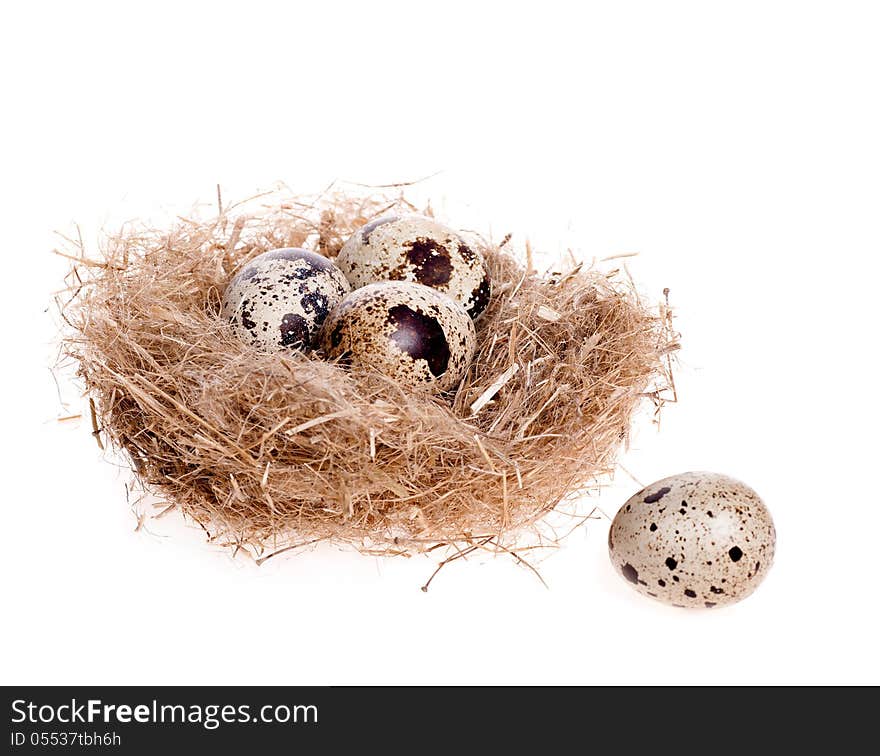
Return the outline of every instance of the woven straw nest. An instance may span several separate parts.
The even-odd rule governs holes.
[[[221,211],[208,220],[182,219],[171,229],[133,228],[105,237],[99,254],[71,248],[63,252],[75,259],[68,281],[72,296],[63,305],[65,353],[74,359],[90,400],[95,437],[126,454],[142,486],[199,523],[218,542],[246,550],[258,559],[317,540],[351,543],[368,552],[411,553],[447,544],[515,549],[519,536],[548,512],[564,506],[613,470],[616,453],[627,438],[634,411],[646,398],[658,407],[669,384],[668,356],[676,346],[667,307],[646,307],[620,270],[604,273],[579,265],[541,276],[507,250],[512,244],[481,242],[494,285],[491,306],[477,324],[478,348],[469,372],[453,394],[442,396],[408,392],[378,374],[352,372],[313,353],[262,354],[236,339],[219,315],[221,293],[234,272],[244,261],[273,247],[304,246],[332,258],[352,231],[380,214],[416,210],[406,200],[326,194],[317,198],[260,198]]]

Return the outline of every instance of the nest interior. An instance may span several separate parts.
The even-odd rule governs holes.
[[[261,198],[216,212],[208,219],[183,219],[166,230],[132,227],[105,237],[97,254],[81,249],[67,250],[74,259],[68,282],[72,293],[60,308],[68,328],[63,341],[65,353],[75,360],[90,401],[95,435],[125,453],[144,486],[199,523],[213,539],[263,555],[318,539],[353,543],[362,549],[404,553],[481,538],[506,541],[613,470],[616,454],[627,438],[634,409],[647,398],[658,405],[669,380],[668,355],[675,346],[668,309],[645,306],[622,271],[604,272],[577,265],[541,276],[509,251],[510,241],[480,241],[494,283],[491,306],[477,323],[478,347],[471,368],[455,392],[444,396],[408,392],[376,373],[350,371],[313,353],[263,354],[236,339],[219,315],[222,290],[241,263],[273,247],[304,246],[332,258],[350,233],[373,218],[389,212],[416,210],[404,199],[336,194],[307,198]]]

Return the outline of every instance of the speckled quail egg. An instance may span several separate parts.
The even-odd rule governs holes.
[[[332,262],[319,254],[298,248],[283,248],[269,251],[250,260],[234,277],[226,288],[222,303],[222,315],[230,321],[234,331],[240,338],[264,351],[280,351],[286,349],[306,349],[311,347],[314,337],[327,315],[350,290],[349,282]]]
[[[431,391],[440,392],[454,388],[463,377],[473,356],[476,340],[474,325],[465,311],[458,303],[430,288],[410,282],[395,281],[370,284],[350,293],[327,318],[318,335],[318,342],[326,355],[353,366],[373,368],[393,378],[402,386],[409,388],[425,387]]]
[[[427,217],[413,215],[381,217],[363,226],[346,241],[337,258],[338,265],[354,288],[380,281],[391,280],[410,281],[434,288],[460,303],[472,318],[479,316],[489,304],[491,289],[488,271],[483,257],[455,231]]]
[[[609,532],[609,554],[620,574],[640,592],[674,606],[708,608],[739,601],[753,592],[771,567],[775,551],[775,529],[770,513],[758,495],[744,483],[724,475],[708,472],[686,472],[653,483],[630,498],[615,516]]]

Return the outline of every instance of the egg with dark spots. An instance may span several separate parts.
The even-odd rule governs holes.
[[[351,292],[327,318],[318,335],[318,342],[325,355],[353,368],[374,369],[392,378],[401,386],[412,389],[422,387],[432,392],[442,392],[455,388],[463,377],[472,359],[476,343],[475,328],[467,313],[458,303],[428,287],[410,282],[394,281],[370,284]]]
[[[742,482],[724,475],[708,472],[687,472],[655,482],[631,497],[619,510],[609,530],[609,552],[612,562],[623,578],[641,593],[675,606],[712,608],[736,602],[750,595],[762,581],[773,563],[776,537],[774,523],[766,506],[756,492]]]
[[[346,241],[337,258],[338,265],[354,289],[376,282],[396,280],[418,283],[440,291],[461,304],[472,318],[478,317],[488,306],[492,294],[488,271],[482,255],[457,232],[429,218],[415,215],[381,217],[368,223],[359,229]]]
[[[265,352],[311,348],[316,334],[330,311],[339,304],[350,289],[347,279],[331,261],[321,255],[300,248],[281,248],[264,253],[247,262],[228,284],[222,300],[222,316],[228,319],[237,337]]]

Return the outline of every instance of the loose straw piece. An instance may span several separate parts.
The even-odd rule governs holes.
[[[300,424],[286,431],[285,434],[290,436],[298,434],[317,426],[335,419],[345,416],[348,412],[344,409],[339,411],[315,418]]]
[[[493,473],[497,472],[495,467],[483,444],[480,439],[479,434],[474,434],[473,437],[482,455],[485,459],[490,468]]]
[[[89,398],[89,403],[90,417],[92,428],[92,435],[95,439],[100,449],[103,451],[105,447],[101,438],[101,431],[98,422],[95,402],[93,398]]]
[[[562,317],[560,313],[553,309],[544,305],[540,305],[537,311],[537,316],[543,319],[552,322],[558,322]]]
[[[492,399],[508,382],[519,370],[520,368],[518,363],[514,363],[509,367],[470,405],[471,415],[476,415],[485,405],[489,403]]]

